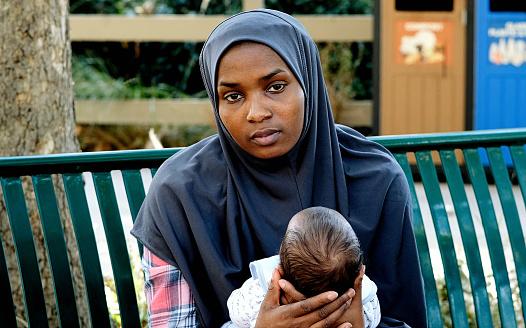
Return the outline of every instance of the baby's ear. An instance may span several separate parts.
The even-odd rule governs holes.
[[[283,278],[284,275],[284,272],[283,267],[281,263],[281,261],[278,266],[278,270],[280,274]]]

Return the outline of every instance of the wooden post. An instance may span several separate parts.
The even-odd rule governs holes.
[[[264,8],[265,6],[264,0],[243,0],[242,5],[243,11],[248,11],[248,10]]]

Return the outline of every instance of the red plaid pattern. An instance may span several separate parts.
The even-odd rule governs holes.
[[[148,249],[144,248],[142,263],[142,267],[145,275],[145,294],[148,307],[148,317],[149,327],[154,328],[171,328],[175,327],[194,328],[198,327],[195,302],[193,296],[187,283],[183,277],[179,269],[167,263],[151,253]]]

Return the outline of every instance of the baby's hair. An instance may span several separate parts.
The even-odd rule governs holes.
[[[336,291],[340,296],[354,285],[354,281],[358,275],[363,261],[363,256],[358,239],[348,221],[337,211],[323,207],[310,207],[297,214],[298,223],[288,229],[280,247],[280,260],[285,274],[283,278],[291,282],[298,291],[309,297],[328,291]]]

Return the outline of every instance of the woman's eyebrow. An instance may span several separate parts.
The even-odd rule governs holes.
[[[234,88],[238,86],[239,85],[238,83],[234,83],[224,82],[220,81],[218,85],[219,86],[224,86],[228,88]]]
[[[266,81],[270,79],[274,76],[282,72],[286,72],[285,71],[279,68],[277,68],[270,73],[260,78],[259,81]],[[238,84],[240,83],[234,83],[222,81],[221,80],[218,84],[218,86],[223,86],[229,88],[234,88],[240,85]]]
[[[279,68],[277,68],[267,75],[259,79],[259,81],[265,81],[270,79],[274,76],[282,72],[286,72],[285,71]]]
[[[280,68],[277,68],[268,74],[259,79],[259,81],[265,81],[269,80],[275,75],[285,71]]]

